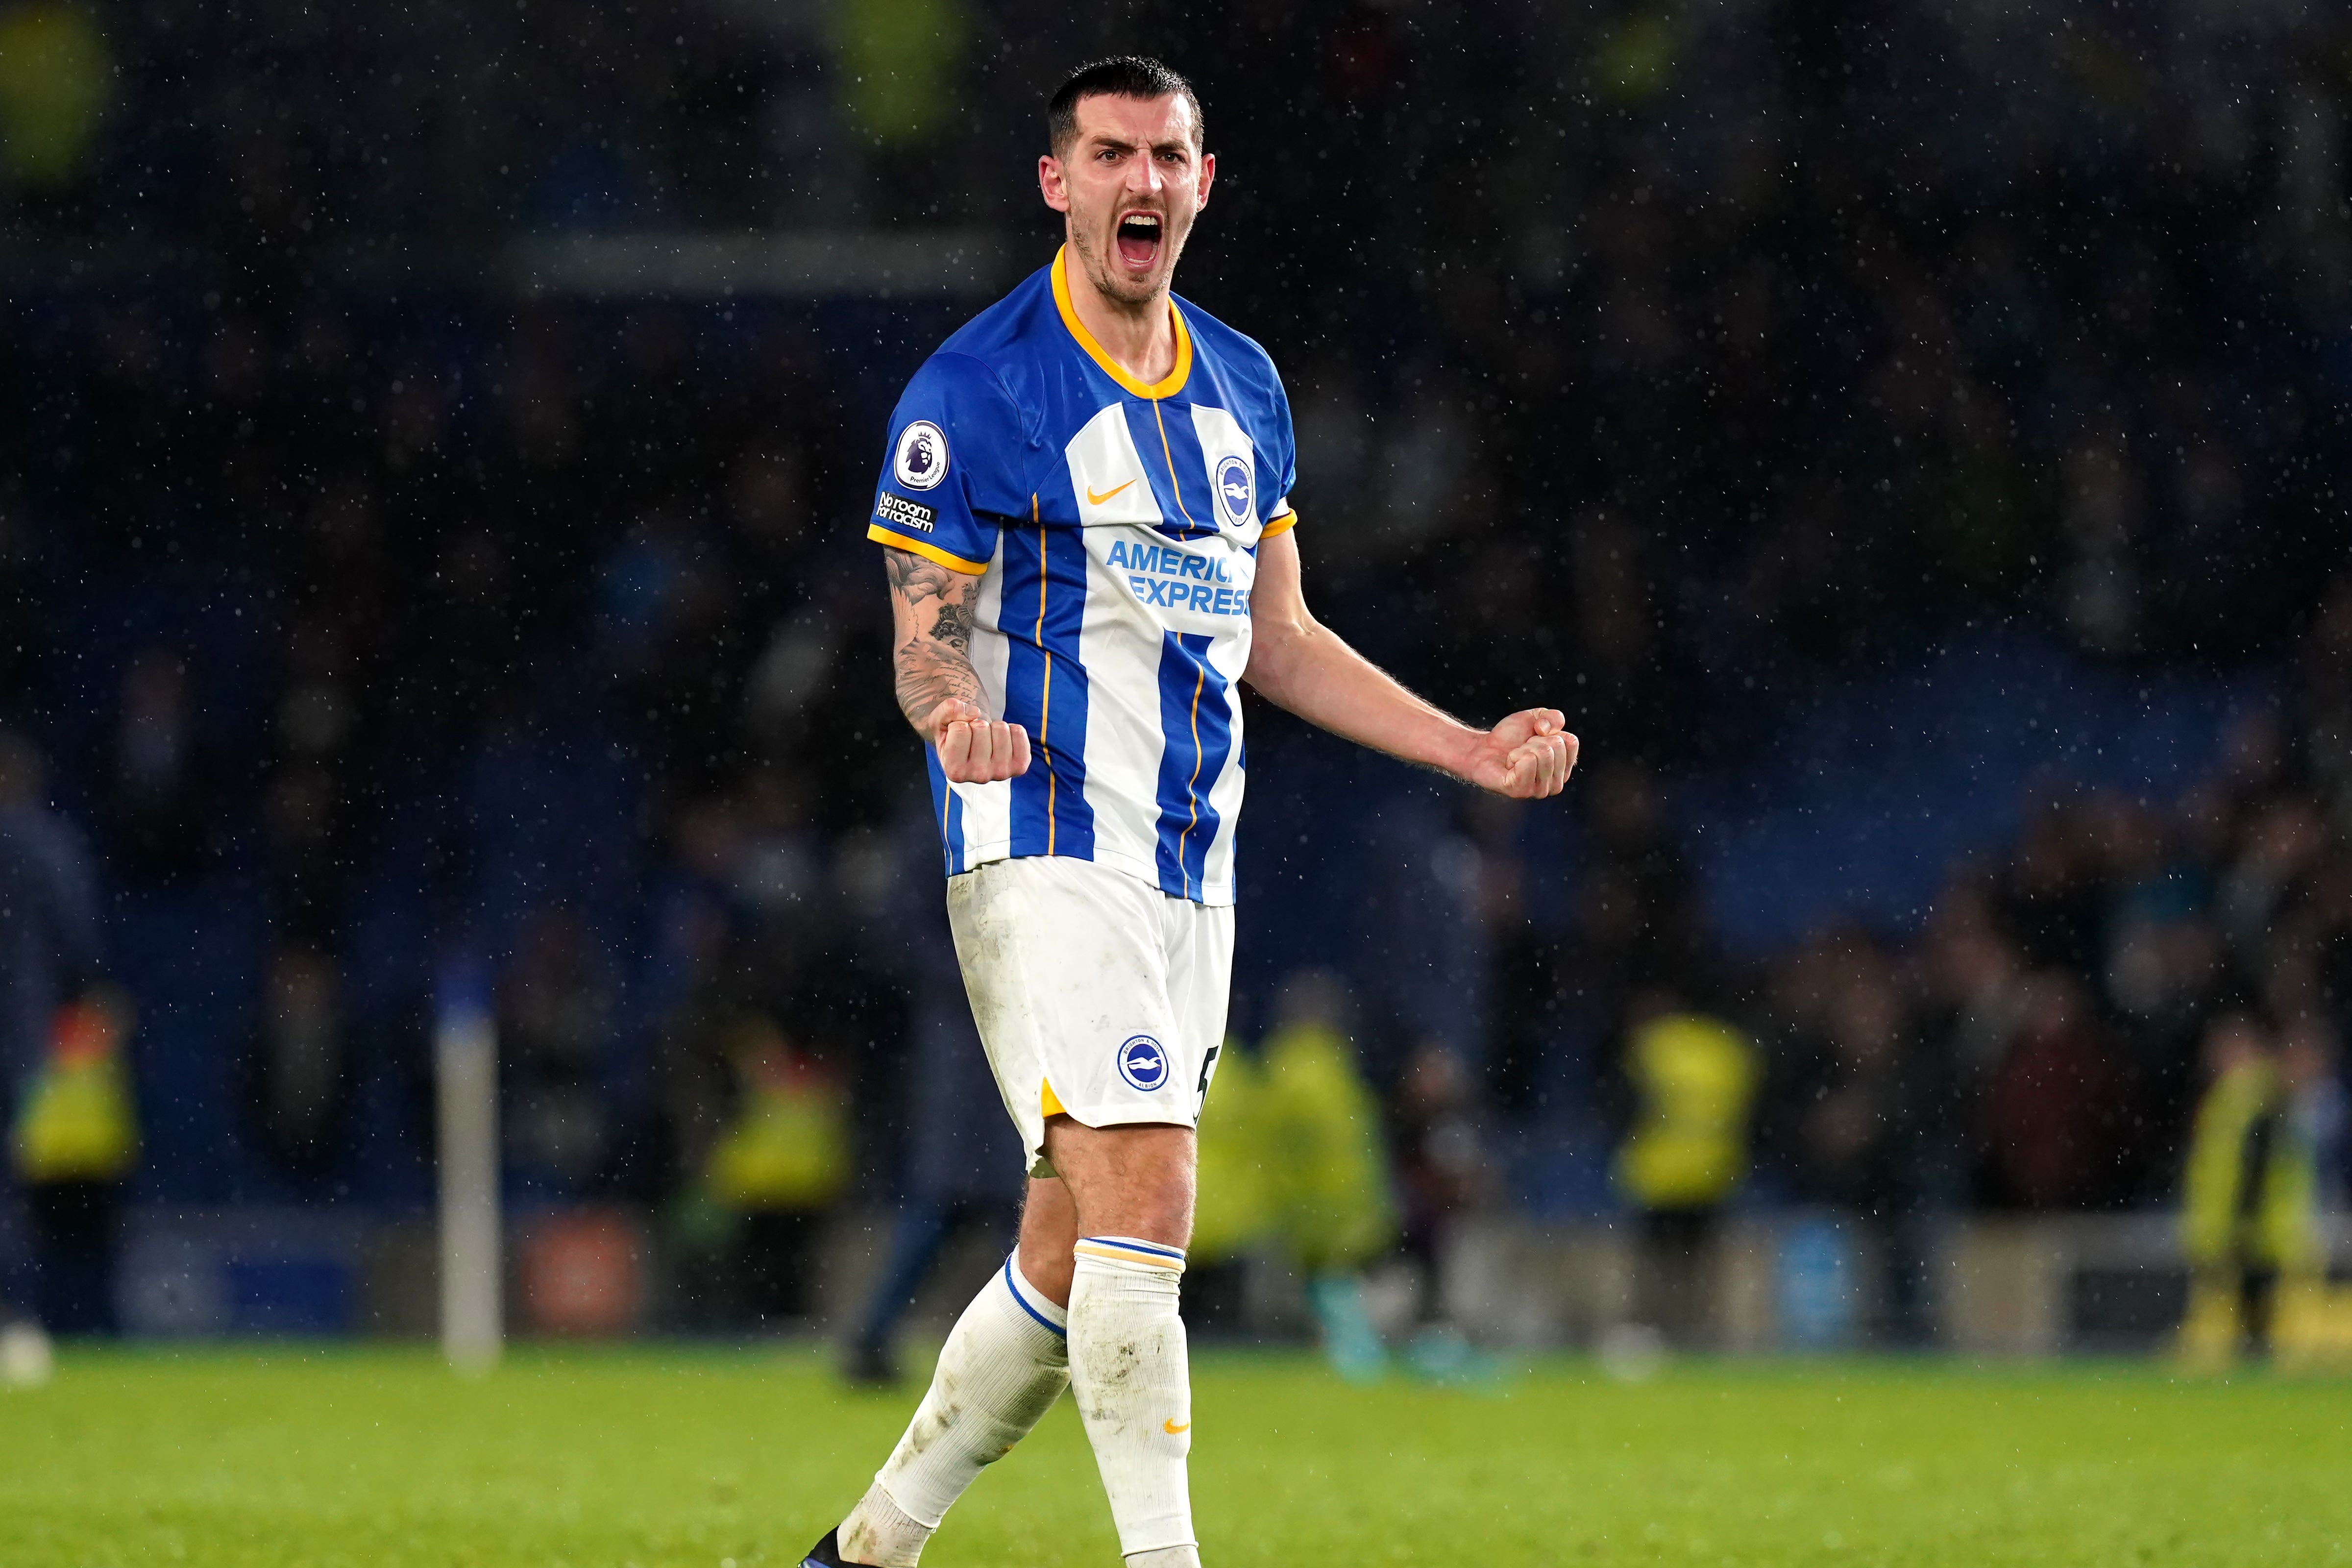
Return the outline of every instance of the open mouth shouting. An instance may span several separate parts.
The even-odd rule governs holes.
[[[1117,253],[1126,270],[1138,275],[1148,273],[1158,260],[1164,237],[1163,219],[1160,212],[1133,208],[1120,216],[1115,233]]]

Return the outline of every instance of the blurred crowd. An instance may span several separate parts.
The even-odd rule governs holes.
[[[1873,1217],[1894,1243],[1889,1296],[1899,1310],[1920,1300],[1931,1239],[1921,1225],[1958,1209],[2091,1209],[2166,1205],[2179,1198],[2201,1100],[2242,1060],[2268,1063],[2284,1090],[2282,1131],[2308,1171],[2302,1205],[2340,1212],[2351,1171],[2343,1041],[2352,1023],[2352,578],[2338,579],[2294,658],[2289,700],[2247,719],[2227,737],[2208,780],[2181,801],[2158,804],[2111,794],[2067,791],[2040,803],[2017,842],[1957,868],[1916,937],[1895,942],[1859,928],[1832,929],[1768,968],[1754,1019],[1771,1059],[1757,1129],[1767,1177],[1797,1200]]]
[[[110,969],[134,1007],[148,1197],[414,1202],[425,1189],[425,1036],[436,955],[456,942],[496,955],[515,1177],[530,1193],[659,1202],[729,1310],[795,1314],[794,1269],[724,1260],[747,1223],[786,1257],[852,1183],[906,1185],[908,1066],[951,1007],[913,751],[888,703],[878,572],[857,535],[883,412],[960,306],[517,297],[502,248],[535,233],[980,226],[1050,255],[1029,186],[1045,93],[1078,58],[1110,45],[1157,49],[1198,81],[1223,178],[1181,279],[1188,295],[1265,342],[1289,378],[1311,599],[1370,655],[1465,713],[1555,700],[1589,759],[1565,811],[1543,817],[1434,791],[1253,712],[1255,903],[1283,933],[1239,986],[1237,1028],[1265,1031],[1290,972],[1335,973],[1398,1152],[1402,1234],[1481,1205],[1633,1202],[1606,1165],[1653,1090],[1626,1063],[1659,1020],[1714,1019],[1755,1052],[1754,1085],[1721,1131],[1750,1152],[1747,1195],[1868,1213],[1897,1232],[1962,1206],[2095,1207],[2166,1201],[2215,1038],[2251,1031],[2328,1112],[2352,973],[2352,624],[2340,497],[2352,479],[2352,227],[2345,164],[2352,25],[2322,6],[2256,18],[2185,3],[2093,19],[2016,6],[1127,5],[1080,21],[1016,0],[413,8],[352,24],[299,5],[0,5],[0,718],[37,742],[108,900]],[[2153,684],[2212,668],[2277,673],[2282,697],[2183,802],[2053,792],[2016,842],[1961,868],[1916,932],[1840,926],[1760,966],[1722,951],[1672,820],[1675,780],[1736,763],[1831,681],[1990,626],[2028,626]]]
[[[1937,1190],[1983,1205],[2015,1207],[2093,1207],[2161,1201],[2174,1190],[2193,1107],[2215,1058],[2251,1033],[2315,1091],[2340,1073],[2340,1032],[2352,1018],[2352,757],[2342,751],[2352,714],[2352,585],[2339,587],[2305,655],[2302,719],[2265,712],[2234,732],[2211,780],[2176,805],[2082,793],[2047,800],[2007,852],[1958,867],[1916,939],[1896,946],[1858,930],[1831,930],[1771,970],[1769,1013],[1792,1053],[1785,1096],[1765,1122],[1801,1194],[1824,1202],[1898,1206]],[[2340,1136],[2341,1106],[2324,1113]]]

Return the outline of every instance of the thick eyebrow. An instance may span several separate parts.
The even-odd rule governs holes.
[[[1099,132],[1088,138],[1087,152],[1111,151],[1124,153],[1138,151],[1137,145]],[[1156,153],[1180,152],[1189,157],[1194,151],[1189,139],[1178,138],[1154,142],[1150,150]]]

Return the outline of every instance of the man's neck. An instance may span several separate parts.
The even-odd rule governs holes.
[[[1159,289],[1145,301],[1131,303],[1103,294],[1071,245],[1066,247],[1064,261],[1066,286],[1074,312],[1107,355],[1135,379],[1150,385],[1166,378],[1175,368],[1177,351],[1167,288]]]

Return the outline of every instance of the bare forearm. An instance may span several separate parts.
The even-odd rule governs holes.
[[[1316,726],[1401,759],[1460,775],[1466,753],[1482,734],[1406,689],[1319,623],[1307,617],[1298,625],[1282,626],[1255,647],[1245,679],[1263,697]]]
[[[1244,679],[1268,700],[1324,729],[1403,760],[1433,768],[1511,799],[1541,799],[1559,793],[1574,763],[1579,744],[1557,710],[1528,709],[1507,716],[1487,731],[1472,729],[1411,692],[1348,646],[1307,611],[1300,587],[1300,564],[1295,537],[1286,531],[1261,543],[1253,597],[1253,647]]]

